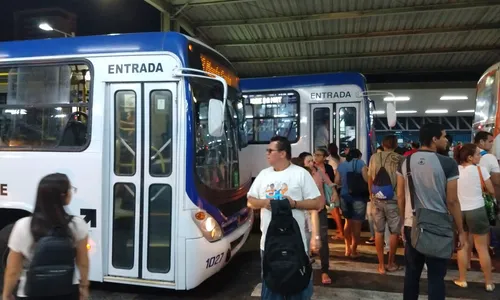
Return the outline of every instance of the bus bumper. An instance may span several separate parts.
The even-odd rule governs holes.
[[[235,230],[220,240],[212,243],[203,238],[190,239],[186,239],[186,289],[192,289],[196,287],[204,281],[222,269],[241,248],[246,241],[251,231],[254,219],[253,211],[250,211],[251,216]]]

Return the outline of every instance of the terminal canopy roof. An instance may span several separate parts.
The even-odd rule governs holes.
[[[219,51],[233,62],[241,77],[255,77],[347,71],[354,71],[369,74],[423,73],[446,72],[450,74],[461,72],[476,72],[480,74],[493,64],[500,61],[500,1],[438,0],[377,0],[369,1],[347,0],[144,0],[170,16],[172,22],[179,21],[183,28]]]

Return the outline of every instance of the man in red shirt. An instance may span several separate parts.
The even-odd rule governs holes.
[[[404,155],[406,157],[416,152],[417,152],[417,151],[420,146],[418,142],[412,142],[411,145],[412,145],[412,149],[410,150],[405,152]]]

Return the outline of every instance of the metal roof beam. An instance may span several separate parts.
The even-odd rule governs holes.
[[[166,2],[162,0],[143,0],[158,10],[162,13],[170,13],[169,8]]]
[[[204,6],[213,5],[228,4],[232,4],[248,2],[254,2],[258,0],[171,0],[171,4],[175,6],[181,6],[187,4],[190,6]]]
[[[352,33],[344,34],[300,37],[276,39],[257,39],[240,41],[234,40],[228,40],[218,41],[214,43],[214,46],[225,47],[235,47],[261,45],[281,44],[285,44],[307,42],[333,41],[336,40],[349,40],[366,39],[386,37],[396,37],[412,35],[423,35],[444,33],[465,32],[469,32],[496,29],[500,29],[500,23],[494,23],[492,24],[487,24],[469,25],[457,27],[439,28],[408,29],[402,30],[374,32]]]
[[[282,57],[272,57],[266,58],[262,57],[258,58],[234,59],[228,59],[234,64],[250,64],[273,63],[281,63],[286,62],[290,63],[303,62],[346,59],[357,58],[369,58],[386,57],[397,56],[420,55],[445,54],[450,53],[478,52],[493,51],[500,56],[500,49],[496,44],[491,46],[486,46],[466,48],[451,48],[429,49],[402,51],[374,52],[340,54],[313,56],[304,56]]]
[[[163,14],[168,14],[169,16],[173,16],[174,14],[174,9],[171,3],[165,0],[143,0],[147,3],[154,7],[158,10]],[[181,26],[182,26],[184,30],[194,37],[199,35],[196,34],[196,28],[185,18],[181,16],[177,16],[171,19],[176,22]],[[204,35],[205,34],[199,33],[203,36],[202,37],[206,39]]]
[[[399,14],[412,14],[422,12],[430,12],[451,10],[500,6],[498,1],[477,0],[477,1],[461,3],[452,3],[420,6],[389,8],[380,9],[357,11],[337,12],[317,14],[280,17],[278,16],[274,17],[247,19],[226,20],[206,21],[195,24],[197,28],[216,27],[223,27],[244,25],[267,24],[272,24],[290,22],[315,21],[318,20],[337,20],[376,16],[392,15]]]

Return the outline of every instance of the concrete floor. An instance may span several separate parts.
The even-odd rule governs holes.
[[[254,300],[260,298],[260,257],[258,249],[260,235],[256,233],[252,235],[242,251],[220,272],[192,291],[175,291],[133,287],[111,284],[93,284],[92,299],[215,299],[221,300],[230,299]],[[378,274],[376,270],[377,262],[374,246],[365,245],[364,241],[368,238],[365,232],[363,243],[360,247],[361,257],[355,260],[345,259],[343,255],[343,242],[331,240],[329,245],[331,257],[330,267],[333,284],[325,287],[321,284],[319,264],[314,265],[314,279],[315,293],[313,299],[319,300],[336,298],[346,300],[362,299],[383,300],[402,299],[402,295],[404,276],[404,270],[383,276]],[[473,261],[472,268],[468,275],[469,285],[468,289],[462,289],[454,285],[451,281],[458,273],[455,259],[450,262],[447,278],[447,299],[500,299],[500,258],[496,257],[493,262],[497,270],[494,274],[497,290],[493,293],[488,293],[484,291],[483,277],[477,259]],[[424,271],[421,281],[421,299],[427,299],[427,282],[426,275]],[[399,264],[404,265],[401,247],[398,252],[397,260]]]

